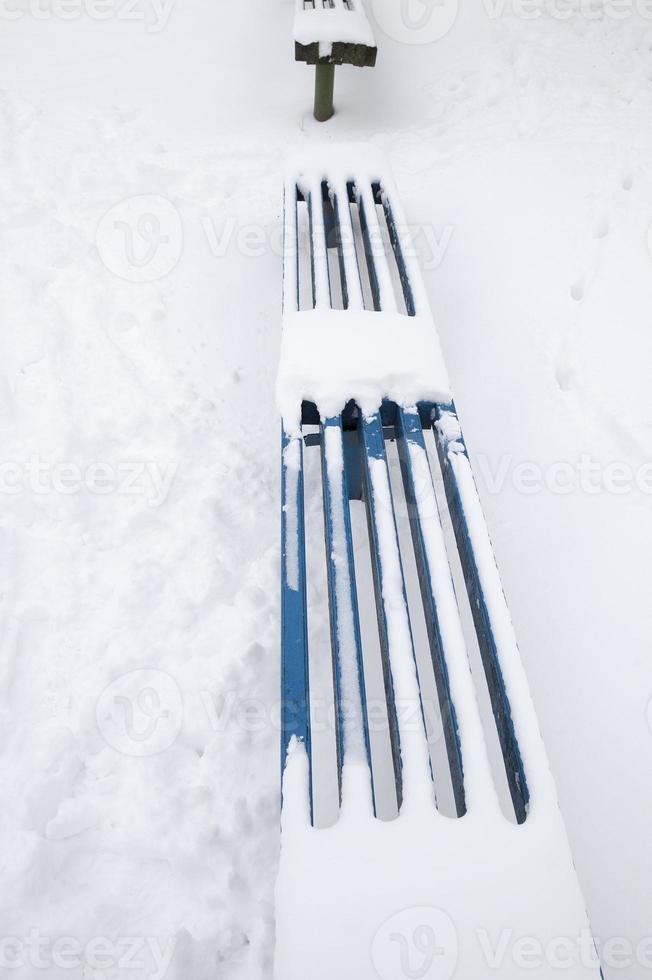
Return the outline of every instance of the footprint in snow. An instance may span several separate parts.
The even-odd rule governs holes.
[[[98,815],[94,806],[88,801],[81,799],[70,798],[63,801],[55,817],[47,824],[45,834],[48,839],[54,841],[61,841],[81,834],[98,825]]]

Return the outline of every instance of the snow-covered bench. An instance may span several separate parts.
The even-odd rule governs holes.
[[[285,194],[283,338],[276,393],[283,424],[282,507],[282,846],[276,894],[275,980],[396,980],[410,976],[445,980],[602,979],[549,765],[516,641],[415,250],[387,162],[370,146],[320,144],[290,159]],[[326,723],[324,677],[330,675],[334,709]],[[321,459],[321,510],[313,504],[320,480],[312,462],[318,446]],[[332,802],[324,820],[324,781],[330,777]]]
[[[316,67],[314,115],[320,122],[330,118],[333,113],[334,70],[336,65],[349,64],[360,67],[373,67],[376,61],[377,51],[375,37],[364,8],[362,0],[295,0],[296,4],[294,33],[295,45],[295,59]]]

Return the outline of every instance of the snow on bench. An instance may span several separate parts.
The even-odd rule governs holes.
[[[374,34],[365,12],[362,0],[296,0],[294,32],[295,46],[295,60],[316,66],[315,99],[314,116],[321,122],[331,117],[333,113],[334,70],[336,65],[349,64],[360,67],[372,67],[376,64],[377,49]]]
[[[284,309],[277,401],[283,422],[282,509],[282,847],[276,894],[275,980],[394,980],[416,976],[432,980],[559,980],[598,980],[602,977],[549,766],[437,338],[428,298],[388,165],[372,146],[328,146],[306,151],[290,162],[285,194]],[[335,710],[326,732],[338,777],[331,782],[336,814],[323,821],[324,739],[319,690],[311,691],[317,660],[329,659]],[[303,463],[310,447],[320,447],[323,520],[310,502],[319,480]],[[368,531],[357,551],[353,534],[353,506],[364,507]],[[308,555],[311,531],[325,540],[321,570]],[[468,660],[476,645],[484,678],[474,677]],[[395,444],[401,472],[391,479],[389,443]],[[376,621],[363,622],[361,611],[375,599]],[[398,535],[396,513],[409,519],[409,535]],[[461,565],[459,592],[452,583],[451,560]],[[428,729],[433,705],[439,708],[439,725]],[[438,493],[432,476],[438,473],[444,491]],[[470,641],[464,609],[476,634]],[[403,570],[413,567],[411,586]]]

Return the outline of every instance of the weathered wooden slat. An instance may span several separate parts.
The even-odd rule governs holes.
[[[355,44],[343,42],[336,42],[332,44],[330,53],[326,55],[320,55],[320,44],[316,42],[306,45],[295,41],[295,60],[311,65],[326,64],[338,65],[347,64],[359,67],[374,67],[377,59],[377,48],[361,44]]]

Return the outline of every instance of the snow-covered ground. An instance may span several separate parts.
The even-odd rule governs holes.
[[[388,150],[407,214],[419,232],[421,261],[595,936],[639,944],[650,935],[652,768],[650,549],[652,545],[652,395],[652,264],[647,235],[652,216],[652,24],[644,4],[465,4],[428,19],[428,8],[373,0],[379,55],[375,70],[337,69],[337,116],[321,127],[310,118],[312,72],[293,60],[291,1],[176,0],[141,5],[15,1],[0,9],[1,370],[0,405],[1,648],[0,975],[24,978],[270,978],[273,947],[273,890],[278,858],[278,428],[273,389],[280,340],[282,160],[288,144],[363,137]],[[628,966],[604,974],[638,980],[651,969],[630,953]]]

